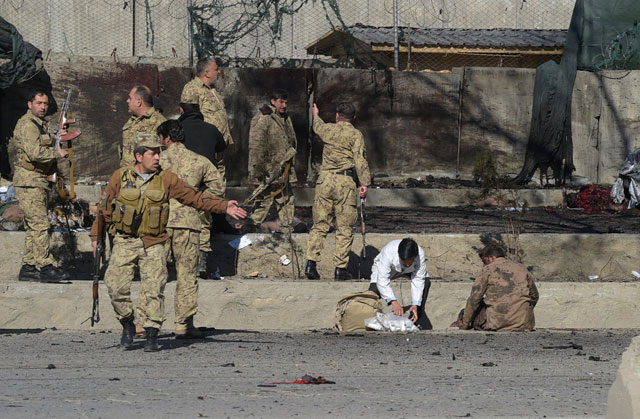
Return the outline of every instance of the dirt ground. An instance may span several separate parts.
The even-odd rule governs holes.
[[[633,212],[623,212],[604,214],[584,214],[583,211],[564,208],[532,208],[523,212],[509,211],[497,208],[458,208],[418,207],[410,209],[372,207],[366,208],[365,217],[367,232],[376,233],[415,233],[428,234],[432,233],[469,234],[504,233],[510,231],[512,225],[518,228],[521,233],[553,233],[574,234],[636,233],[640,232],[640,216]],[[312,222],[312,208],[296,208],[296,216],[310,226]],[[359,222],[353,231],[361,231]]]

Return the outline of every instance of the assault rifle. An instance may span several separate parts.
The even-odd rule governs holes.
[[[273,182],[283,176],[285,180],[288,180],[292,164],[290,160],[294,158],[296,153],[295,149],[291,148],[286,153],[283,158],[275,168],[265,179],[252,193],[248,198],[244,200],[245,205],[250,205],[263,200],[275,197],[282,192],[284,185],[271,193],[266,197],[258,199],[261,194],[265,192]]]
[[[100,321],[99,306],[99,282],[101,274],[101,262],[104,257],[105,241],[105,223],[102,209],[98,206],[96,217],[97,231],[96,250],[94,258],[93,271],[92,275],[93,283],[93,305],[91,319],[91,326]]]
[[[70,190],[68,194],[64,187],[64,180],[57,172],[49,176],[48,180],[55,184],[56,189],[61,198],[66,199],[75,199],[73,168],[73,155],[72,140],[78,137],[81,133],[78,129],[63,135],[60,132],[67,129],[69,125],[73,124],[77,121],[69,116],[69,110],[72,91],[69,89],[64,91],[66,94],[66,98],[60,109],[54,140],[54,150],[57,151],[61,146],[63,141],[67,143],[69,164],[70,166],[69,178],[70,184]]]

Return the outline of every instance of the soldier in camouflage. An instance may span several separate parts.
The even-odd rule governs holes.
[[[216,155],[224,151],[227,146],[221,133],[214,125],[204,122],[204,118],[197,104],[180,103],[180,111],[181,115],[178,119],[182,125],[185,138],[185,147],[190,150],[208,159],[212,164],[217,165],[217,160]],[[210,229],[212,217],[210,213],[204,212],[200,212],[200,262],[198,268],[198,276],[205,279],[217,277],[208,273],[208,260],[211,259],[213,254],[210,242],[211,238],[211,231]],[[224,182],[221,175],[219,180],[222,191],[220,196],[224,196]]]
[[[135,165],[129,168],[114,171],[99,203],[103,210],[105,220],[115,238],[113,250],[104,279],[117,317],[123,327],[121,346],[129,349],[132,345],[135,332],[134,315],[130,292],[135,266],[139,265],[145,317],[144,324],[146,335],[145,351],[159,351],[157,336],[164,319],[164,289],[167,279],[165,241],[169,238],[166,231],[169,215],[169,200],[174,199],[185,205],[201,210],[228,214],[235,218],[245,218],[246,212],[237,206],[237,201],[227,201],[204,192],[197,191],[178,178],[174,172],[162,170],[159,165],[161,145],[155,135],[141,134],[134,149]],[[97,221],[90,232],[95,256],[97,230]]]
[[[294,213],[294,198],[290,185],[297,181],[295,170],[295,156],[297,141],[291,118],[287,113],[288,99],[288,92],[278,89],[272,93],[269,104],[262,106],[252,120],[250,125],[248,169],[249,179],[253,186],[258,187],[268,177],[279,174],[266,190],[257,198],[252,214],[250,218],[254,229],[264,221],[271,207],[275,203],[281,223],[281,231],[285,233],[291,233]]]
[[[355,118],[355,109],[351,103],[339,103],[336,109],[336,124],[324,123],[320,117],[317,105],[313,105],[313,128],[324,143],[322,165],[317,182],[313,207],[313,226],[310,232],[307,247],[307,261],[305,265],[305,275],[310,279],[320,279],[315,265],[323,248],[323,242],[329,230],[331,221],[334,215],[336,220],[336,234],[334,260],[336,280],[347,280],[352,278],[347,270],[348,256],[353,241],[352,228],[357,220],[357,196],[364,199],[366,197],[371,178],[366,158],[366,151],[362,133],[353,126],[352,122]],[[360,186],[356,185],[356,177]]]
[[[225,105],[220,95],[215,88],[214,84],[218,77],[219,73],[218,66],[214,59],[210,58],[206,58],[198,61],[196,65],[196,77],[185,85],[182,92],[180,100],[181,103],[191,103],[198,104],[200,111],[204,117],[204,121],[213,125],[223,134],[225,142],[229,145],[234,143],[231,135]],[[218,168],[224,178],[224,167],[222,159],[222,153],[219,153],[219,157]]]
[[[458,320],[450,326],[465,329],[500,331],[529,331],[535,328],[534,308],[538,301],[539,295],[532,276],[523,264],[506,259],[504,250],[495,244],[489,244],[478,252],[485,266],[475,280],[465,308],[460,312]]]
[[[51,190],[47,177],[65,166],[68,171],[67,151],[60,148],[54,151],[54,141],[49,132],[48,123],[45,118],[49,108],[49,97],[44,91],[36,91],[31,94],[27,104],[29,109],[17,122],[10,145],[15,152],[13,181],[19,203],[24,214],[25,236],[25,244],[22,259],[22,265],[18,279],[22,281],[57,282],[67,279],[68,275],[53,265],[54,261],[49,252],[50,246],[49,223],[47,210],[48,202],[47,192]]]
[[[135,162],[133,151],[135,143],[139,134],[154,134],[157,127],[167,119],[153,107],[153,97],[150,89],[147,86],[139,85],[132,88],[127,98],[128,110],[131,116],[123,127],[122,139],[122,143],[119,147],[120,168],[129,168],[133,166]]]
[[[185,85],[181,94],[180,103],[197,104],[204,118],[204,122],[214,125],[222,134],[226,145],[234,144],[231,134],[225,105],[219,92],[215,89],[214,84],[219,75],[218,63],[212,58],[205,58],[198,61],[195,68],[196,77]],[[213,213],[211,217],[201,216],[201,236],[208,235],[212,221],[216,230],[233,234],[237,233],[226,221],[224,217]],[[226,190],[226,170],[223,158],[223,151],[215,154],[217,159],[215,163],[221,175],[223,186]],[[206,246],[200,250],[206,252],[211,252]]]
[[[199,262],[199,249],[200,215],[198,211],[191,207],[183,205],[175,199],[170,199],[168,230],[170,247],[175,259],[177,278],[175,297],[175,315],[176,339],[195,339],[204,337],[203,333],[193,326],[193,318],[198,309],[197,298],[198,289],[197,274]],[[160,164],[163,169],[172,171],[188,185],[196,189],[203,190],[215,196],[221,196],[224,191],[222,187],[219,173],[214,165],[207,158],[187,149],[184,144],[185,138],[182,126],[177,120],[168,120],[161,124],[157,130],[160,141],[167,149],[161,153]]]

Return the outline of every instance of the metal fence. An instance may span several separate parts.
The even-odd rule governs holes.
[[[395,67],[394,55],[395,21],[398,28],[399,46],[397,67],[402,70],[446,70],[454,66],[519,66],[532,67],[558,54],[558,48],[513,48],[508,38],[500,47],[489,47],[474,44],[478,37],[492,37],[492,33],[469,32],[461,45],[451,45],[450,32],[441,32],[446,45],[416,44],[420,34],[432,29],[553,29],[564,30],[568,28],[575,0],[244,0],[0,0],[0,15],[16,26],[26,40],[42,50],[45,57],[52,53],[74,56],[111,56],[116,60],[123,57],[194,59],[207,54],[229,59],[294,60],[316,59],[340,66],[363,67]],[[367,28],[372,35],[368,38],[356,37],[357,28]]]

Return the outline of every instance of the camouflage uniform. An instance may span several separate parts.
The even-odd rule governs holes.
[[[517,331],[530,330],[535,327],[535,319],[533,310],[539,298],[538,292],[531,275],[522,264],[503,258],[498,258],[493,262],[485,266],[475,281],[462,316],[462,327],[468,329],[473,327],[484,330],[509,331]],[[482,322],[473,322],[483,304],[486,312],[481,314],[487,319]]]
[[[225,142],[229,145],[234,143],[232,138],[230,132],[225,105],[220,95],[215,88],[208,86],[197,77],[186,84],[183,89],[180,100],[181,103],[191,103],[198,104],[201,112],[204,117],[204,121],[217,127],[223,135]]]
[[[171,199],[167,229],[170,237],[169,242],[175,259],[177,276],[176,292],[174,302],[176,331],[181,332],[186,331],[189,321],[197,312],[197,301],[198,285],[196,276],[199,260],[200,211],[188,206],[182,205],[176,199]],[[215,196],[221,196],[224,191],[221,185],[220,176],[216,168],[207,158],[189,150],[181,143],[174,143],[166,150],[161,153],[160,162],[162,167],[175,173],[188,185],[197,189],[206,186],[206,191]],[[140,299],[137,305],[141,306]]]
[[[326,124],[317,116],[313,124],[313,129],[320,137],[324,143],[322,167],[317,182],[313,207],[313,218],[314,224],[310,232],[307,248],[307,260],[317,262],[323,247],[323,242],[329,230],[331,221],[334,214],[336,219],[336,245],[334,257],[334,265],[338,268],[346,268],[353,239],[352,234],[352,227],[357,220],[357,185],[351,176],[339,173],[352,169],[356,172],[360,185],[369,186],[371,178],[366,158],[366,153],[363,136],[359,130],[355,129],[351,123],[342,121],[334,124]]]
[[[185,85],[181,94],[180,102],[198,104],[200,111],[203,115],[205,122],[214,125],[223,134],[224,140],[228,145],[235,143],[231,136],[225,105],[220,95],[215,88],[207,86],[200,78],[196,77]],[[211,215],[206,213],[201,213],[200,216],[201,225],[200,240],[201,245],[200,250],[207,252],[211,252],[210,243],[210,235]],[[226,170],[223,158],[223,153],[216,153],[217,167],[220,174],[222,183],[223,190],[226,189]],[[224,196],[224,192],[220,196]]]
[[[297,141],[291,118],[287,115],[282,116],[273,106],[265,105],[260,109],[258,114],[251,120],[249,142],[249,180],[254,186],[258,186],[268,175],[279,169],[287,153],[295,152]],[[271,206],[275,203],[282,226],[282,231],[286,233],[291,231],[294,212],[294,199],[290,185],[297,181],[295,170],[295,157],[288,161],[290,167],[286,177],[284,173],[269,186],[262,194],[263,200],[256,202],[251,217],[252,222],[257,225],[261,224],[267,216]],[[265,198],[280,189],[280,193],[271,198]]]
[[[145,114],[139,117],[132,115],[123,127],[122,139],[122,143],[119,147],[120,168],[131,168],[135,163],[135,157],[133,153],[135,146],[137,136],[142,133],[151,134],[155,135],[157,127],[167,119],[154,108],[152,106]]]
[[[49,224],[47,209],[48,202],[47,191],[50,187],[47,176],[56,172],[58,166],[62,167],[65,159],[61,159],[53,147],[53,138],[49,133],[47,121],[38,117],[28,111],[17,122],[11,141],[11,148],[16,151],[14,163],[14,173],[13,182],[20,205],[24,215],[25,233],[25,245],[22,259],[23,265],[32,265],[39,269],[54,262],[49,252],[50,245]],[[65,165],[68,171],[68,160]]]
[[[114,245],[108,268],[105,274],[105,280],[117,318],[122,321],[133,317],[133,310],[130,294],[130,288],[136,263],[140,266],[142,313],[144,313],[143,326],[159,329],[164,321],[164,289],[167,279],[165,242],[168,238],[165,228],[168,217],[167,208],[169,199],[176,199],[182,203],[198,209],[220,213],[226,212],[227,202],[204,192],[199,192],[187,185],[175,174],[169,171],[159,171],[149,175],[146,180],[131,169],[127,169],[122,174],[120,169],[113,174],[99,204],[103,207],[105,220],[115,234]],[[159,176],[163,193],[158,196],[158,190],[151,189],[155,194],[154,205],[161,205],[163,209],[159,218],[154,218],[159,234],[141,234],[125,233],[116,228],[117,222],[113,217],[113,210],[122,210],[118,203],[113,201],[120,198],[124,191],[129,188],[136,188],[140,190],[140,200],[151,198],[149,190]],[[90,235],[94,241],[97,234],[97,223],[94,223]],[[143,207],[141,211],[144,215],[141,224],[144,227],[146,214],[152,214]],[[124,213],[119,220],[127,220],[127,208]]]

